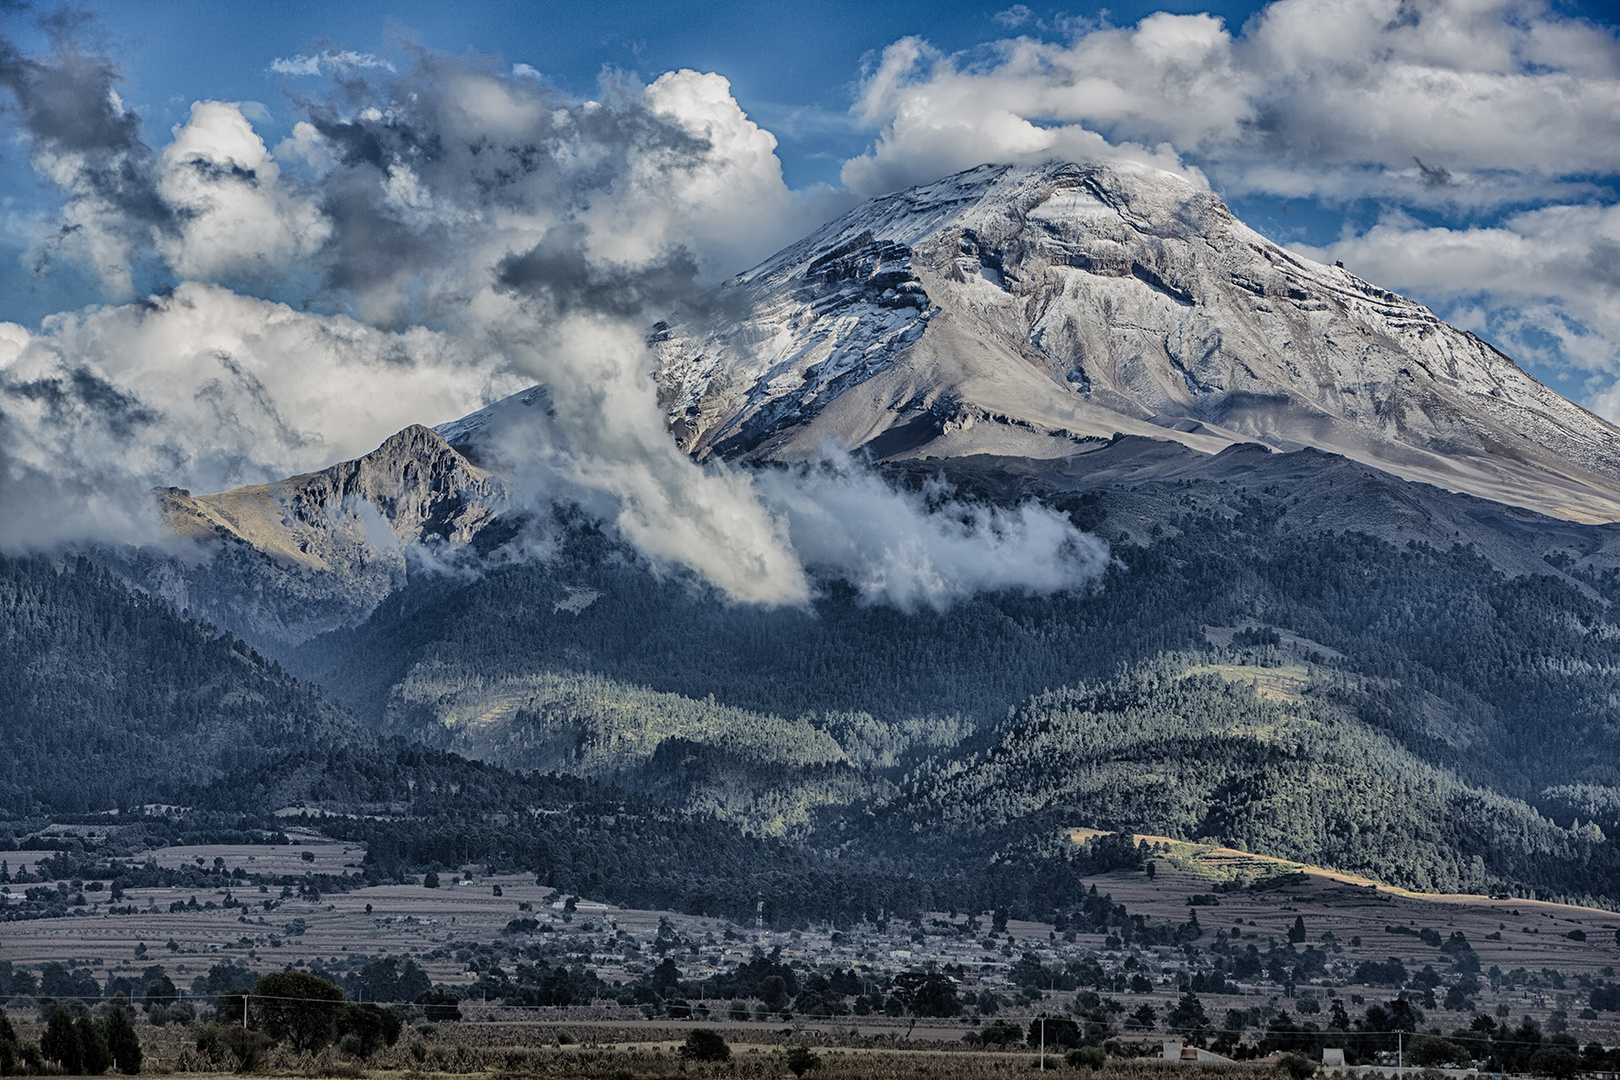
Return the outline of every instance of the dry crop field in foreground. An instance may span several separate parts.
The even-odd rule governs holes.
[[[701,1026],[720,1032],[730,1045],[731,1060],[719,1063],[686,1062],[678,1052],[689,1026],[510,1024],[451,1024],[405,1032],[396,1046],[379,1052],[363,1065],[331,1049],[312,1055],[297,1055],[277,1047],[251,1070],[260,1075],[425,1080],[446,1076],[548,1077],[593,1080],[780,1078],[791,1077],[783,1051],[789,1044],[808,1044],[820,1059],[820,1066],[806,1075],[814,1080],[856,1080],[860,1078],[928,1078],[932,1080],[990,1080],[1039,1072],[1039,1055],[1033,1051],[991,1051],[970,1049],[957,1041],[960,1027],[920,1024],[907,1037],[903,1026],[892,1035],[812,1035],[791,1026],[768,1031],[761,1025],[720,1023]],[[1285,1076],[1273,1065],[1182,1065],[1153,1058],[1112,1060],[1099,1070],[1076,1070],[1066,1065],[1060,1052],[1046,1055],[1046,1070],[1098,1080],[1281,1080]],[[139,1027],[147,1059],[143,1072],[179,1076],[239,1075],[225,1070],[235,1062],[211,1063],[198,1054],[184,1028]],[[18,1024],[24,1038],[37,1037],[36,1024]]]

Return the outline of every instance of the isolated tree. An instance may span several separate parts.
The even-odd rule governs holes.
[[[683,1060],[698,1062],[725,1062],[731,1059],[731,1049],[722,1036],[714,1030],[700,1028],[690,1032],[683,1044],[676,1051]]]
[[[1302,915],[1297,915],[1294,924],[1288,933],[1288,940],[1293,944],[1303,943],[1307,937],[1307,932]]]
[[[1084,1040],[1079,1024],[1066,1018],[1038,1017],[1030,1022],[1025,1041],[1033,1048],[1038,1048],[1044,1045],[1048,1051],[1078,1047]]]
[[[294,971],[272,972],[260,977],[252,993],[252,1007],[257,1021],[256,1026],[272,1039],[286,1043],[296,1052],[316,1051],[330,1044],[336,1035],[337,1025],[345,1000],[342,989],[316,976]]]
[[[1210,1027],[1210,1022],[1199,998],[1191,992],[1185,992],[1174,1007],[1166,1016],[1166,1025],[1171,1030],[1191,1034]]]
[[[946,1018],[959,1015],[963,1009],[957,994],[954,980],[940,972],[925,972],[909,971],[896,976],[891,991],[893,997],[907,1011],[918,1017]]]

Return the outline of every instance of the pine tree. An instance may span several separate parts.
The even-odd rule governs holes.
[[[50,1016],[40,1044],[42,1055],[48,1060],[58,1063],[66,1073],[77,1074],[83,1071],[83,1060],[73,1018],[65,1008],[57,1008]]]
[[[114,1063],[103,1024],[95,1017],[87,1012],[78,1019],[74,1026],[80,1057],[81,1069],[87,1075],[102,1075]]]
[[[107,1046],[112,1058],[113,1067],[127,1075],[135,1075],[141,1071],[143,1056],[142,1048],[129,1011],[120,994],[112,1004],[105,1018],[105,1029]]]

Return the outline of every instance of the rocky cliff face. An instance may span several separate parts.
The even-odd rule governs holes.
[[[1087,452],[1119,433],[1167,438],[1210,453],[1243,441],[1287,451],[1309,446],[1338,453],[1397,475],[1576,520],[1620,520],[1620,431],[1542,386],[1482,340],[1445,324],[1427,309],[1334,267],[1298,257],[1247,228],[1213,195],[1157,170],[1053,163],[1037,167],[986,166],[865,204],[723,287],[712,308],[730,317],[659,324],[654,333],[660,391],[674,435],[696,457],[747,460],[811,458],[828,443],[882,460],[998,455],[1055,459]]]
[[[274,483],[199,497],[175,488],[159,492],[167,522],[179,539],[192,541],[200,558],[175,560],[148,553],[137,573],[138,580],[180,606],[257,637],[295,643],[329,629],[356,624],[404,582],[411,560],[428,563],[453,557],[495,520],[508,504],[504,482],[470,462],[431,429],[413,424],[364,457]]]

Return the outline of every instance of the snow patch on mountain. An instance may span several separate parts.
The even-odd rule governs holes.
[[[702,460],[802,460],[819,458],[826,443],[879,460],[995,455],[1066,459],[1124,433],[1170,439],[1210,453],[1244,441],[1286,452],[1313,445],[1403,476],[1578,520],[1620,519],[1620,431],[1541,385],[1484,341],[1444,323],[1426,308],[1353,275],[1287,251],[1240,223],[1216,195],[1147,165],[1053,163],[1039,166],[985,166],[869,202],[723,286],[704,311],[653,328],[661,403],[680,446]]]

